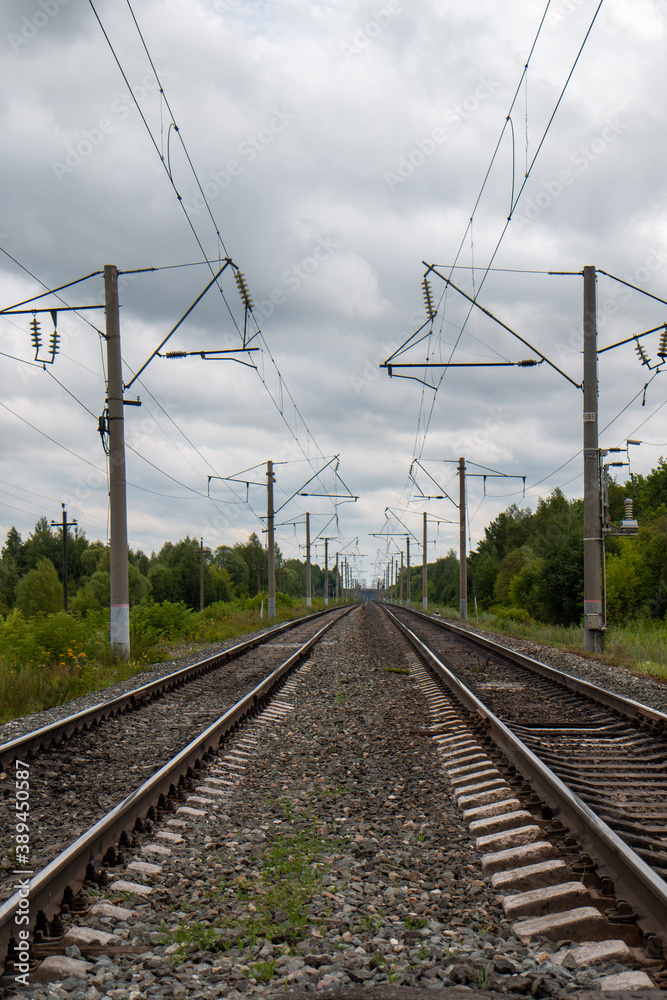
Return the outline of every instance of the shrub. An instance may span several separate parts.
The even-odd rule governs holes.
[[[18,583],[16,590],[16,607],[27,616],[56,612],[63,607],[63,588],[54,565],[49,559],[43,558],[38,561],[37,567],[26,574]]]
[[[268,607],[268,593],[264,591],[259,593],[252,598],[246,600],[245,607],[248,610],[259,610],[263,601],[265,612]],[[291,596],[281,592],[276,592],[276,607],[294,607],[294,602]]]
[[[522,608],[510,607],[495,605],[489,609],[488,613],[494,617],[500,624],[507,624],[511,622],[518,624],[525,625],[533,624],[533,620],[528,612]]]
[[[175,602],[165,601],[158,604],[150,601],[143,601],[130,610],[130,622],[131,632],[144,643],[154,644],[163,639],[185,638],[190,639],[195,635],[199,627],[199,620],[198,613],[187,607],[183,601]]]

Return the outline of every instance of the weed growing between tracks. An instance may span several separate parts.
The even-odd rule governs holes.
[[[190,951],[224,952],[254,946],[261,942],[281,943],[287,952],[313,928],[320,927],[322,920],[309,913],[310,902],[323,891],[323,879],[328,873],[326,858],[330,851],[340,847],[343,842],[338,838],[323,837],[319,829],[321,822],[310,810],[306,823],[294,816],[289,799],[281,798],[277,801],[285,819],[285,824],[279,831],[271,831],[261,857],[256,860],[258,871],[249,883],[244,874],[220,883],[217,892],[209,898],[213,908],[229,911],[212,921],[180,925],[164,932],[164,942],[180,946],[171,958],[175,965],[182,963]],[[258,982],[268,982],[275,974],[275,957],[250,966]],[[217,855],[213,852],[208,861],[215,862]]]
[[[141,602],[130,611],[131,661],[118,660],[109,646],[109,611],[67,612],[29,617],[16,610],[0,618],[0,723],[49,708],[123,681],[146,669],[147,665],[198,652],[206,656],[206,644],[222,642],[267,626],[301,617],[321,609],[324,603],[315,601],[310,609],[303,605],[279,607],[277,617],[269,622],[256,608],[242,609],[233,604],[216,604],[197,613],[180,602]]]

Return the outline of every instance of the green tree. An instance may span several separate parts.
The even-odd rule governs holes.
[[[39,560],[35,569],[31,570],[21,578],[16,589],[16,606],[27,618],[41,613],[54,613],[63,609],[63,589],[54,565],[50,559],[44,557]]]
[[[513,503],[508,509],[500,514],[485,530],[485,537],[477,547],[480,553],[488,547],[493,551],[500,562],[512,551],[520,547],[529,540],[531,511],[527,508],[520,509]]]
[[[646,524],[640,525],[637,538],[632,540],[638,549],[642,581],[642,613],[652,617],[663,618],[667,612],[667,514],[653,519]]]
[[[220,546],[215,550],[214,563],[218,569],[224,569],[228,574],[234,589],[234,593],[239,597],[245,597],[248,593],[250,572],[248,566],[240,552],[241,546],[230,547],[226,546]]]
[[[623,623],[637,615],[641,608],[643,595],[642,574],[642,555],[635,539],[619,538],[619,553],[607,555],[606,564],[607,610],[608,621],[614,624]]]
[[[22,549],[23,564],[26,569],[33,570],[43,558],[48,558],[59,571],[62,566],[62,544],[59,530],[57,533],[52,531],[46,518],[41,516],[36,523],[35,527],[24,543]]]
[[[166,601],[176,602],[176,598],[177,588],[173,570],[169,567],[161,563],[156,563],[150,567],[148,574],[148,580],[151,586],[151,591],[153,600],[159,603]]]
[[[480,553],[476,552],[471,554],[470,563],[471,569],[470,582],[474,587],[474,592],[481,608],[488,608],[493,602],[495,582],[499,571],[500,563],[495,547],[489,546]]]
[[[20,534],[13,526],[8,532],[6,541],[0,556],[0,614],[7,614],[14,606],[17,586],[21,576],[23,567],[22,550],[23,546]]]
[[[494,589],[494,598],[497,603],[511,607],[511,579],[520,572],[524,565],[535,557],[533,552],[527,545],[510,551],[501,561],[496,578]]]
[[[544,611],[542,587],[544,576],[544,560],[536,556],[529,550],[528,546],[524,546],[521,551],[526,553],[525,561],[517,573],[510,579],[508,589],[510,606],[524,609],[533,618],[540,621],[544,616]]]
[[[438,560],[427,567],[428,579],[428,592],[429,600],[450,607],[457,607],[459,600],[459,584],[460,580],[459,565],[459,560],[454,550],[450,549],[446,557]]]
[[[640,474],[634,477],[634,485],[636,494],[635,515],[638,519],[651,520],[667,516],[667,462],[660,456],[657,467],[645,476]],[[628,485],[632,488],[631,484],[626,484],[626,495],[632,496],[632,492],[627,492]]]
[[[252,533],[245,545],[239,547],[238,551],[248,567],[249,574],[248,585],[248,593],[252,596],[266,588],[267,578],[267,553],[256,534]]]

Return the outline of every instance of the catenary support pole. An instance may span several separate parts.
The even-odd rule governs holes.
[[[335,576],[335,603],[338,604],[339,600],[339,553],[336,553],[334,574]]]
[[[410,569],[410,542],[409,537],[406,537],[406,564],[407,575],[406,604],[408,608],[411,606],[411,592]]]
[[[200,611],[204,611],[204,602],[205,598],[204,591],[204,555],[203,536],[200,540]]]
[[[325,565],[324,578],[324,605],[328,606],[329,600],[328,567],[328,537],[324,539],[325,549],[325,554],[324,561]]]
[[[267,464],[267,527],[268,549],[268,619],[276,617],[275,567],[274,511],[273,487],[275,479],[273,472],[273,462],[269,460]]]
[[[124,659],[129,659],[130,652],[128,560],[127,531],[126,478],[124,432],[123,391],[117,269],[113,264],[104,266],[108,384],[109,492],[110,506],[110,643],[112,650]]]
[[[466,500],[465,477],[465,458],[459,457],[459,499],[460,521],[460,587],[459,612],[462,620],[467,620],[467,564],[466,541]]]
[[[310,534],[310,517],[309,512],[306,512],[305,518],[306,528],[306,604],[308,608],[312,605],[311,583]]]
[[[402,606],[404,602],[404,554],[401,549],[400,576],[399,602]]]
[[[422,607],[425,612],[428,606],[427,595],[427,514],[424,510],[423,517],[423,560],[422,583]]]
[[[598,383],[597,360],[596,297],[596,272],[594,266],[585,266],[583,270],[584,296],[583,325],[583,445],[584,467],[583,473],[584,497],[584,634],[585,650],[589,652],[601,652],[603,631],[601,577],[602,543],[600,500],[600,459],[598,439]]]

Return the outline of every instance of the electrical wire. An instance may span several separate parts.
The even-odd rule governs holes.
[[[278,379],[279,401],[269,387],[266,376],[257,368],[259,378],[290,433],[304,457],[314,469],[308,450],[299,439],[297,417],[306,434],[306,445],[311,442],[316,450],[318,459],[323,456],[281,373],[264,337],[259,328],[250,309],[251,321],[256,332],[251,340],[257,337],[262,349],[262,355],[266,355],[274,368]],[[193,222],[177,189],[171,172],[171,168],[160,149],[141,109],[117,54],[92,0],[88,1],[120,72],[128,88],[153,145],[160,159],[198,245],[207,264],[212,272],[212,264],[204,249]],[[147,44],[129,0],[127,5],[159,88],[159,92],[171,116],[171,124],[178,136],[214,228],[216,237],[226,256],[229,256],[209,203],[198,176],[179,127],[176,122]],[[286,393],[295,415],[295,428],[291,426],[284,413],[284,397]],[[218,282],[217,287],[238,333],[243,341],[243,335],[221,287]]]
[[[600,269],[596,269],[597,273],[604,275],[619,283],[636,291],[641,293],[643,295],[661,303],[667,305],[667,301],[625,280],[612,275],[605,271]]]
[[[57,446],[82,462],[88,465],[96,471],[104,474],[104,470],[101,469],[93,463],[79,455],[60,442],[53,438],[45,432],[17,413],[4,403],[0,401],[0,406],[6,410],[22,422]]]
[[[475,301],[480,293],[509,226],[515,210],[548,134],[599,13],[604,0],[600,0],[597,7],[544,130],[535,153],[527,167],[524,178],[518,192],[514,198],[509,215],[504,225],[477,289]],[[531,58],[543,27],[550,3],[548,2],[543,13],[537,32],[512,102],[509,113],[500,135],[470,217],[470,221],[462,238],[453,264],[456,264],[466,242],[469,229],[480,202],[500,146],[505,129],[529,66]],[[423,407],[424,391],[418,419],[418,428],[423,420],[424,427],[421,446],[412,457],[421,457],[433,415],[436,396],[448,369],[445,367],[433,389],[434,393],[428,415],[424,420]],[[465,318],[455,344],[449,356],[450,361],[464,331],[473,308],[472,304]]]

